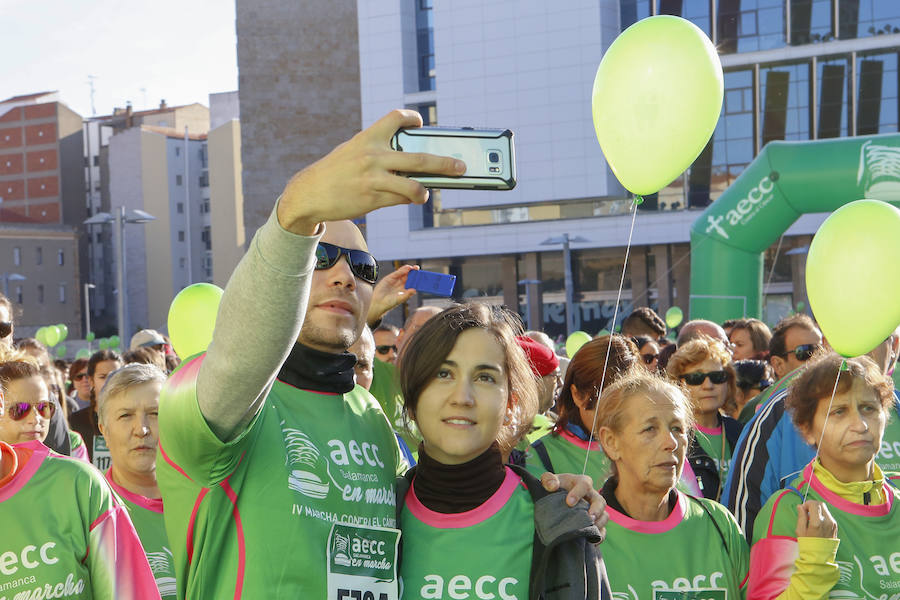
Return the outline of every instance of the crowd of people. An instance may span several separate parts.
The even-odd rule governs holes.
[[[67,365],[56,365],[37,341],[15,339],[12,303],[0,300],[0,599],[306,598],[376,600],[427,598],[651,600],[701,598],[897,600],[900,596],[900,507],[894,472],[900,469],[900,398],[889,377],[900,351],[900,329],[865,356],[844,359],[834,353],[809,315],[791,314],[772,328],[756,319],[686,322],[673,340],[665,322],[649,307],[636,307],[621,323],[621,332],[595,337],[571,356],[561,356],[546,333],[523,330],[518,314],[478,302],[412,309],[401,329],[382,320],[416,293],[404,287],[411,265],[382,277],[353,219],[382,206],[425,202],[426,191],[402,172],[461,173],[465,166],[451,158],[393,152],[388,141],[395,130],[422,124],[413,111],[394,111],[292,178],[225,288],[212,341],[205,352],[177,363],[163,336],[153,330],[138,331],[124,355],[105,350]]]

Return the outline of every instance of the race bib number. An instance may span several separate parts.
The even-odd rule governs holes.
[[[327,549],[327,564],[328,600],[399,600],[396,558],[399,542],[400,531],[395,529],[354,525],[343,523],[334,523],[330,531]]]
[[[705,589],[683,590],[660,590],[654,590],[654,600],[727,600],[727,589]]]
[[[92,463],[96,468],[102,472],[108,470],[111,464],[111,456],[107,445],[103,436],[99,435],[93,437]]]

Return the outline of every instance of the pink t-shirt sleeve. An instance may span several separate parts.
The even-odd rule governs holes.
[[[117,503],[112,508],[100,516],[90,527],[90,544],[86,562],[91,575],[93,598],[97,600],[160,600],[156,583],[140,541],[125,507]]]

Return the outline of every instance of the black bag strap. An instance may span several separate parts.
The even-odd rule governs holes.
[[[555,473],[555,469],[554,468],[548,452],[544,444],[542,439],[537,439],[532,445],[532,447],[538,456],[545,469],[550,472]]]

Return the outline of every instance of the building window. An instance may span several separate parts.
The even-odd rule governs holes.
[[[101,232],[97,232],[96,235],[96,242],[98,243],[102,243],[102,234]]]
[[[186,267],[186,259],[185,257],[181,257],[180,259],[179,257],[179,266],[181,269],[185,269]]]
[[[180,230],[178,233],[178,241],[180,242],[184,242],[185,240],[185,234],[184,230]]]
[[[65,303],[66,301],[66,288],[65,284],[60,284],[59,287],[59,302],[61,303]]]
[[[37,246],[36,251],[36,264],[41,266],[42,262],[42,248]]]
[[[21,264],[21,248],[19,247],[14,247],[13,250],[13,255],[14,265],[16,266],[20,266]]]
[[[38,284],[37,287],[37,291],[38,303],[43,303],[44,301],[44,285],[42,284]]]
[[[178,174],[180,175],[176,175],[176,184],[177,186],[181,186],[182,184],[182,175]]]
[[[65,263],[64,252],[63,250],[58,250],[58,265],[63,267]]]
[[[178,214],[183,214],[184,212],[184,205],[181,201],[176,204],[176,210]]]
[[[96,154],[93,158],[93,166],[95,166],[95,167],[99,166],[99,156],[97,155]]]
[[[181,147],[177,146],[175,148],[175,155],[176,157],[180,156],[180,148]]]
[[[202,168],[208,168],[208,154],[207,145],[203,144],[199,150],[199,156]]]
[[[23,304],[23,293],[22,286],[18,285],[15,288],[16,301],[19,305]]]
[[[418,0],[416,12],[417,52],[418,60],[418,87],[420,91],[435,90],[435,70],[432,2],[428,0]]]
[[[199,184],[201,188],[205,187],[209,187],[209,176],[207,171],[204,171],[199,177]]]

